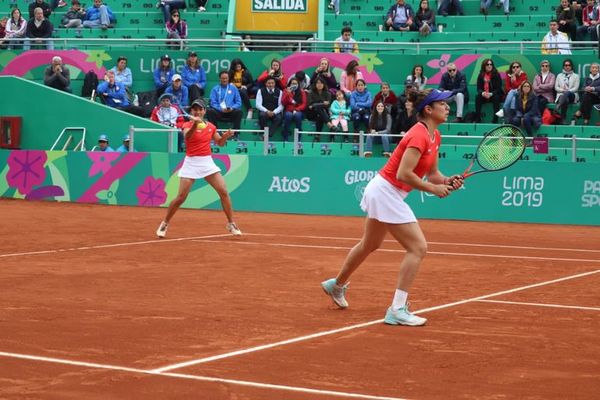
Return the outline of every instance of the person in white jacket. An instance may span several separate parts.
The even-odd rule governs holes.
[[[556,54],[571,55],[571,43],[569,38],[567,34],[558,30],[558,22],[556,19],[552,19],[549,24],[550,26],[550,30],[544,37],[542,41],[542,45],[541,50],[542,54]]]
[[[11,15],[6,24],[5,31],[6,36],[5,37],[9,44],[9,48],[14,49],[22,45],[24,41],[19,39],[24,38],[26,34],[27,22],[22,16],[20,10],[16,8],[12,10]]]
[[[579,102],[579,97],[578,92],[580,84],[580,76],[574,72],[573,63],[571,59],[565,59],[563,62],[563,71],[557,75],[555,81],[556,101],[557,105],[555,111],[560,113],[562,122],[564,124],[569,103],[570,104]]]

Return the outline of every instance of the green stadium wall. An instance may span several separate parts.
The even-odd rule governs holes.
[[[183,160],[183,155],[162,153],[115,153],[26,150],[0,150],[0,197],[33,200],[49,200],[118,205],[164,207],[176,196],[179,182],[177,171]],[[579,163],[566,164],[532,162],[520,163],[505,171],[481,174],[468,179],[464,188],[443,200],[415,190],[407,200],[420,218],[591,225],[600,225],[600,173],[597,167]],[[236,210],[263,212],[359,216],[363,215],[358,202],[367,183],[382,165],[385,160],[352,158],[279,157],[275,164],[270,157],[237,155],[214,155],[215,160],[222,170]],[[198,209],[219,209],[220,205],[216,192],[202,180],[198,180],[183,207]],[[465,167],[465,162],[454,160],[441,160],[441,168],[448,173],[460,171]]]

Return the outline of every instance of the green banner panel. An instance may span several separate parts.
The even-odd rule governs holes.
[[[183,155],[159,153],[121,153],[1,150],[0,155],[0,197],[36,200],[45,199],[49,200],[122,205],[165,207],[176,195],[179,183],[177,172],[183,160]],[[443,199],[416,191],[412,192],[407,200],[419,218],[427,218],[593,225],[600,225],[600,172],[596,166],[580,163],[564,164],[529,162],[519,163],[506,171],[480,174],[468,179],[464,188]],[[244,156],[246,155],[214,155],[215,160],[220,167],[232,196],[235,209],[249,211],[352,216],[364,215],[359,206],[361,195],[366,185],[382,166],[383,159]],[[202,180],[197,182],[183,207],[218,209],[220,205],[215,191]],[[465,162],[458,160],[442,160],[441,169],[447,174],[461,172],[465,167]]]

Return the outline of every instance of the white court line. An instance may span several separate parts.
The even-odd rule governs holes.
[[[45,254],[53,254],[63,252],[85,250],[101,249],[119,247],[141,245],[147,244],[168,243],[182,241],[205,239],[232,236],[228,233],[226,234],[222,234],[190,237],[166,239],[158,239],[136,242],[125,242],[121,243],[87,246],[71,248],[26,252],[18,253],[0,254],[0,258]]]
[[[228,379],[194,375],[174,373],[163,373],[140,369],[104,364],[77,361],[55,358],[22,354],[4,352],[0,352],[0,357],[13,358],[67,365],[106,370],[127,372],[139,374],[168,377],[173,378],[210,382],[214,382],[265,389],[272,389],[293,392],[309,393],[319,395],[327,395],[339,397],[373,400],[407,400],[401,398],[377,396],[355,393],[316,389],[272,384],[239,380]]]
[[[541,303],[519,302],[511,301],[489,300],[477,300],[477,302],[494,303],[506,304],[517,305],[523,305],[543,307],[561,308],[570,309],[587,310],[596,311],[600,311],[600,307],[596,307],[574,306],[565,305],[551,304]]]
[[[517,259],[521,259],[535,261],[556,261],[577,262],[600,263],[600,259],[559,258],[555,257],[541,257],[514,255],[501,255],[473,253],[443,252],[427,250],[427,254],[432,255],[457,256],[478,257]],[[237,241],[234,244],[245,245],[253,245],[279,247],[305,248],[320,249],[349,250],[353,247],[337,246],[314,245],[262,242]],[[195,239],[193,241],[211,243],[233,243],[230,241]],[[379,252],[405,253],[405,250],[401,249],[385,249],[381,248],[376,251]]]
[[[152,370],[154,372],[163,372],[186,367],[241,355],[286,345],[352,330],[361,328],[376,324],[382,323],[383,319],[376,320],[344,327],[316,333],[268,344],[198,359],[166,366]],[[421,314],[484,299],[533,288],[547,285],[599,273],[600,269],[578,274],[577,274],[529,285],[485,295],[436,306],[415,311],[416,314]]]
[[[478,247],[504,248],[515,249],[539,250],[550,251],[561,251],[584,252],[600,253],[600,249],[584,249],[562,248],[557,248],[525,246],[490,244],[464,243],[446,242],[440,242],[428,241],[428,244],[450,245],[455,246]],[[313,239],[336,240],[350,240],[359,241],[361,238],[339,237],[304,235],[292,235],[270,234],[244,233],[245,236],[259,236],[301,238]],[[383,242],[388,242],[397,243],[397,241],[392,239],[388,239]]]

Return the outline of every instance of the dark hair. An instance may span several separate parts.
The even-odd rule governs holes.
[[[121,61],[127,61],[127,57],[123,56],[119,56],[117,60],[117,63]]]
[[[558,24],[558,20],[553,18],[553,20],[552,18],[549,22],[549,24],[554,23]]]
[[[353,32],[351,27],[349,26],[344,26],[341,31],[341,33],[342,35],[347,32],[351,33]]]
[[[412,70],[411,73],[412,80],[415,85],[416,85],[416,76],[415,72],[417,68],[421,68],[421,83],[422,85],[427,78],[424,73],[424,70],[423,65],[419,64],[415,64],[417,65],[414,65]]]
[[[411,91],[407,93],[407,100],[414,104],[415,111],[418,107],[418,104],[422,102],[432,91],[433,89],[429,88],[429,89]],[[422,117],[423,115],[423,111],[422,111],[417,114]]]
[[[276,84],[276,79],[272,76],[268,76],[265,80],[265,82],[264,80],[265,84],[269,81],[271,80],[275,82]]]
[[[483,60],[480,67],[480,73],[481,73],[485,72],[485,68],[488,63],[491,62],[492,64],[492,73],[497,73],[497,71],[492,59],[491,58],[487,58]]]
[[[521,101],[523,98],[523,86],[525,85],[529,85],[530,89],[530,91],[528,95],[527,96],[527,101],[535,96],[533,92],[533,87],[530,81],[526,80],[519,85],[518,92],[521,97]]]
[[[219,78],[224,74],[228,76],[229,78],[229,71],[225,70],[221,70],[219,73]]]
[[[175,13],[179,14],[179,9],[175,8],[173,8],[172,10],[171,8],[170,14],[172,17]]]
[[[366,81],[363,79],[357,79],[355,83],[355,86],[357,86],[359,82],[362,82],[365,86],[365,90],[366,88]]]
[[[320,82],[324,85],[323,90],[323,92],[329,91],[328,90],[327,82],[323,79],[324,78],[318,77],[312,83],[312,90],[313,92],[317,92],[316,85],[319,81]]]
[[[347,65],[345,69],[346,73],[349,74],[354,74],[354,69],[359,65],[357,61],[355,60],[351,60]]]
[[[388,123],[387,122],[388,111],[383,101],[378,101],[375,105],[371,114],[369,121],[369,125],[368,127],[369,131],[375,129],[376,131],[377,120],[379,117],[379,115],[376,109],[377,105],[381,104],[385,107],[381,115],[382,119],[384,120],[384,124]]]
[[[566,58],[568,59],[563,60],[563,61],[562,65],[564,66],[566,62],[570,63],[571,67],[574,69],[573,66],[574,68],[574,65],[572,59]]]
[[[302,70],[298,70],[294,75],[298,80],[300,84],[300,81],[304,81],[306,77],[306,73]]]

